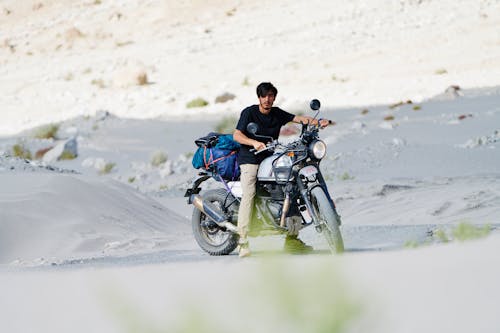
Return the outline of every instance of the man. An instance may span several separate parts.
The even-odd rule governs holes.
[[[250,222],[252,216],[253,204],[256,191],[256,185],[258,166],[271,153],[265,152],[256,155],[249,150],[253,148],[258,151],[264,149],[266,145],[262,138],[258,138],[247,132],[246,126],[253,121],[259,125],[259,135],[269,136],[277,139],[279,135],[281,127],[289,122],[318,124],[318,120],[308,116],[299,116],[291,114],[277,107],[272,107],[277,95],[277,90],[270,82],[263,82],[258,85],[256,90],[259,102],[259,104],[250,106],[244,109],[241,114],[235,130],[233,134],[234,140],[241,144],[239,156],[239,161],[241,174],[240,178],[242,189],[242,199],[240,205],[238,217],[238,231],[240,238],[238,250],[240,257],[246,257],[251,254],[248,243],[248,230]],[[294,247],[298,247],[305,251],[309,251],[313,249],[306,245],[296,237],[298,235],[288,235],[285,242],[285,249]],[[329,120],[319,120],[319,125],[324,128],[329,124]]]

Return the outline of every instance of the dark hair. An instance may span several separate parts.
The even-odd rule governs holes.
[[[259,97],[263,97],[267,95],[268,95],[269,92],[271,92],[276,96],[278,92],[276,88],[277,87],[274,87],[272,83],[268,82],[263,82],[258,85],[256,90],[258,98]]]

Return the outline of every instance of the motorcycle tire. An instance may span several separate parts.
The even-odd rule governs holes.
[[[230,254],[237,247],[239,236],[236,234],[222,228],[221,228],[214,223],[209,223],[210,219],[206,215],[196,208],[194,208],[192,216],[192,228],[195,239],[199,246],[205,251],[211,255],[217,256]],[[227,192],[223,189],[207,190],[203,195],[203,199],[213,204],[222,210],[223,203],[229,201],[226,200]]]
[[[342,253],[344,250],[344,245],[339,226],[340,226],[340,217],[332,206],[322,187],[317,186],[311,190],[311,201],[317,217],[320,219],[320,224],[322,228],[322,232],[325,236],[331,251],[334,253]]]

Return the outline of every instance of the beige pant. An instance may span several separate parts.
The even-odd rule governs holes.
[[[238,215],[238,232],[240,236],[240,243],[246,243],[249,229],[249,225],[252,217],[254,200],[255,195],[256,191],[256,187],[257,173],[259,165],[257,164],[244,164],[240,166],[241,175],[240,177],[240,181],[242,189],[242,198],[240,204]]]

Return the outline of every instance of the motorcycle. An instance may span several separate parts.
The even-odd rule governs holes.
[[[267,151],[274,153],[262,161],[258,168],[253,218],[250,224],[250,236],[288,233],[295,228],[301,229],[313,225],[318,232],[324,235],[331,251],[336,254],[344,251],[344,245],[340,229],[341,219],[337,211],[319,167],[321,160],[326,156],[326,144],[319,139],[319,125],[302,124],[300,138],[287,144],[282,144],[270,137],[258,135],[258,124],[250,123],[247,127],[247,131],[258,137],[269,141],[264,149],[253,153],[258,154]],[[237,247],[239,237],[237,230],[238,211],[242,193],[239,181],[221,181],[223,188],[207,190],[201,195],[201,184],[212,177],[218,177],[212,172],[207,171],[200,173],[186,193],[188,203],[194,205],[192,217],[192,228],[195,239],[202,249],[212,255],[228,255]],[[316,111],[315,118],[319,115],[320,103],[317,99],[310,101],[311,110]]]

